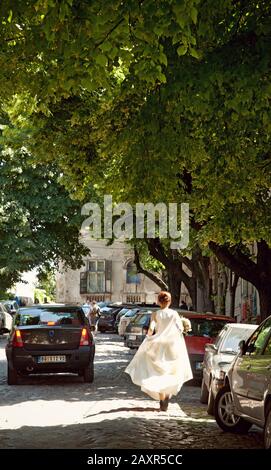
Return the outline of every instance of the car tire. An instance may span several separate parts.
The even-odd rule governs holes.
[[[207,414],[212,415],[214,415],[214,402],[215,404],[214,396],[212,390],[211,384],[210,383],[208,398],[207,410]]]
[[[94,380],[94,366],[93,364],[94,363],[90,364],[83,370],[83,374],[84,382],[88,383],[92,383]]]
[[[204,404],[207,404],[208,402],[208,390],[204,380],[204,378],[202,378],[201,387],[200,398],[200,402]]]
[[[238,416],[233,414],[231,410],[233,404],[233,400],[231,391],[229,386],[224,386],[218,393],[215,400],[214,411],[215,418],[218,425],[223,431],[227,432],[238,433],[242,434],[247,432],[252,425],[251,423]]]
[[[269,405],[267,409],[265,424],[264,429],[264,448],[270,450],[271,448],[271,403],[269,403]]]
[[[17,369],[11,369],[8,365],[7,374],[7,384],[10,385],[17,385],[18,383],[18,374],[16,370]]]

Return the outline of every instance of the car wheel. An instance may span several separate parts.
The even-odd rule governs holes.
[[[269,408],[268,406],[266,417],[264,429],[264,445],[265,449],[271,449],[271,404],[269,404]]]
[[[215,400],[214,412],[216,421],[219,426],[222,430],[226,432],[239,433],[245,433],[248,431],[252,424],[238,416],[233,413],[233,398],[229,386],[224,386],[218,393]]]
[[[208,402],[208,390],[204,380],[204,378],[202,378],[201,387],[200,398],[200,402],[204,404],[207,404]]]
[[[83,374],[84,382],[91,383],[94,381],[94,368],[93,364],[94,363],[90,364],[84,369]]]
[[[214,401],[215,403],[214,397],[211,386],[211,384],[210,384],[208,397],[207,412],[210,415],[214,415]]]
[[[18,381],[18,374],[16,370],[17,369],[11,369],[8,365],[7,374],[7,381],[8,385],[17,385]]]

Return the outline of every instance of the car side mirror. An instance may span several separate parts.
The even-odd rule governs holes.
[[[217,350],[217,348],[215,344],[211,343],[207,343],[205,346],[205,351],[211,351],[209,350],[216,352]]]
[[[245,340],[241,340],[239,343],[239,348],[242,356],[243,355],[244,355],[246,351],[246,344]]]

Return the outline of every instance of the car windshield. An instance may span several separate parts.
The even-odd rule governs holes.
[[[48,325],[53,326],[65,325],[66,326],[82,326],[84,323],[84,315],[80,309],[49,308],[44,309],[40,309],[31,309],[22,310],[18,313],[16,315],[14,322],[16,326]]]
[[[225,321],[221,320],[194,318],[190,319],[192,330],[187,334],[190,336],[202,336],[206,337],[215,338],[224,326],[225,325]]]
[[[224,340],[221,345],[220,352],[223,353],[232,353],[237,354],[237,353],[239,349],[239,344],[241,340],[246,340],[251,333],[252,333],[252,329],[240,328],[235,328],[231,330],[230,330],[228,334],[224,339]]]

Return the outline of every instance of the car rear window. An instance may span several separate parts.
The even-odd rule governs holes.
[[[201,336],[215,338],[225,325],[226,322],[222,321],[224,320],[204,319],[192,319],[190,318],[191,325],[192,329],[188,334],[190,336]]]
[[[15,321],[15,326],[47,325],[49,321],[50,324],[58,326],[62,325],[69,326],[82,326],[84,323],[84,316],[83,312],[79,309],[47,308],[49,309],[29,309],[21,311],[16,314]]]
[[[125,317],[131,318],[129,317],[134,317],[138,311],[138,309],[130,309],[132,310],[127,310],[129,311],[125,313]]]
[[[151,315],[150,313],[147,313],[143,314],[138,314],[133,322],[133,326],[148,326],[150,321]]]

